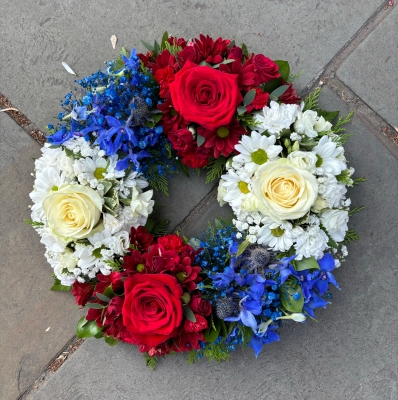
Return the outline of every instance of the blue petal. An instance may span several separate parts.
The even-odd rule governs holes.
[[[326,253],[318,262],[320,266],[321,270],[330,272],[332,270],[335,268],[335,263],[334,259],[330,253]]]
[[[224,318],[224,321],[235,322],[240,321],[241,319],[240,315],[236,317],[230,317]]]
[[[320,294],[321,295],[322,295],[327,291],[328,287],[328,281],[324,280],[318,280],[315,284]]]
[[[244,309],[256,315],[258,315],[262,312],[262,308],[261,304],[262,303],[257,300],[245,300],[242,304],[244,307]]]
[[[281,284],[283,284],[286,280],[292,273],[289,269],[286,268],[281,270],[280,271]]]
[[[334,277],[330,272],[326,272],[327,275],[329,279],[330,283],[332,283],[336,288],[340,289],[338,284]]]
[[[257,338],[256,336],[253,336],[249,343],[249,345],[253,348],[255,355],[256,359],[262,350],[263,345],[262,340],[261,338]]]
[[[109,126],[114,127],[120,127],[121,125],[120,121],[114,117],[109,115],[108,114],[105,118]]]
[[[257,329],[257,323],[255,318],[253,314],[250,312],[244,309],[242,309],[240,313],[240,318],[243,324],[247,326],[252,328],[252,329],[255,333]]]

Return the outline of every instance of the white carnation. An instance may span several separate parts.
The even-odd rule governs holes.
[[[321,214],[320,218],[323,225],[326,229],[334,241],[338,242],[342,242],[348,229],[347,223],[349,219],[348,215],[348,211],[342,210],[327,210]]]

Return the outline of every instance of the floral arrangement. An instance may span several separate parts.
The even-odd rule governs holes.
[[[257,357],[264,345],[279,340],[278,328],[286,321],[304,322],[308,318],[315,318],[314,310],[331,303],[330,285],[339,288],[332,272],[347,255],[346,243],[359,237],[348,225],[349,216],[362,208],[350,209],[350,201],[346,196],[347,188],[365,179],[352,180],[353,168],[348,168],[343,146],[350,135],[342,132],[352,113],[333,124],[339,113],[318,109],[319,88],[302,102],[293,87],[289,64],[285,61],[274,61],[261,54],[250,54],[245,45],[237,46],[233,41],[201,35],[193,40],[171,37],[166,32],[160,43],[143,43],[149,50],[147,54],[128,53],[123,47],[120,57],[108,64],[105,72],[100,71],[77,82],[81,89],[78,97],[72,99],[72,93],[66,94],[57,126],[49,125],[48,143],[42,149],[42,157],[36,160],[31,224],[39,234],[46,249],[45,255],[54,271],[55,283],[52,290],[71,290],[79,306],[88,308],[87,315],[78,321],[77,336],[103,338],[111,346],[121,341],[139,346],[150,367],[154,367],[157,357],[179,352],[189,352],[188,361],[193,362],[204,357],[225,361],[237,346],[251,346]],[[228,203],[234,212],[231,220],[219,220],[198,238],[189,239],[175,234],[166,234],[164,221],[156,222],[150,217],[154,207],[153,190],[167,191],[167,178],[176,171],[188,172],[187,167],[207,169],[207,182],[220,177],[218,199],[221,205]]]

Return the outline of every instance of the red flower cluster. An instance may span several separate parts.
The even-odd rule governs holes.
[[[166,48],[154,57],[153,53],[138,54],[145,66],[151,69],[160,87],[160,96],[165,100],[158,107],[163,113],[161,124],[173,147],[184,164],[193,168],[200,168],[206,166],[212,158],[226,157],[235,152],[234,148],[248,127],[239,123],[237,109],[242,103],[245,94],[255,88],[255,98],[246,108],[246,113],[261,109],[269,103],[269,93],[263,91],[260,86],[265,83],[277,79],[283,84],[278,64],[261,54],[244,54],[243,49],[222,38],[214,40],[208,36],[201,35],[189,43],[185,39],[172,37],[168,39],[169,47],[173,49],[172,53]],[[296,103],[300,101],[290,83],[289,88],[279,99],[285,103]]]
[[[95,303],[99,305],[89,309],[86,319],[95,321],[105,335],[140,346],[140,352],[147,352],[151,356],[199,349],[199,341],[203,341],[203,331],[209,327],[208,318],[212,311],[210,303],[201,298],[196,286],[201,280],[199,276],[201,269],[193,264],[198,253],[189,245],[185,244],[179,236],[171,234],[156,239],[143,228],[131,229],[132,250],[124,257],[123,272],[113,272],[109,275],[98,274],[96,283],[75,283],[72,290],[78,304],[82,306]]]

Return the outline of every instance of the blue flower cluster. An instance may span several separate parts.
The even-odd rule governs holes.
[[[251,246],[238,257],[238,244],[232,227],[225,227],[214,232],[209,240],[203,240],[199,243],[203,250],[199,255],[197,261],[208,277],[198,287],[201,291],[203,296],[210,302],[218,318],[230,323],[231,329],[227,329],[228,335],[224,338],[217,338],[227,344],[227,349],[234,350],[235,345],[242,344],[249,333],[250,339],[249,344],[254,350],[256,358],[261,351],[264,344],[268,344],[280,340],[277,331],[283,320],[292,319],[298,322],[304,322],[307,315],[315,319],[314,309],[321,307],[325,308],[329,302],[326,301],[329,284],[338,285],[331,273],[335,266],[334,260],[330,252],[318,261],[319,269],[297,271],[294,266],[295,255],[279,259],[275,254],[271,260],[268,252],[260,246]],[[232,306],[225,308],[224,304],[228,298]],[[223,303],[222,312],[220,307]]]
[[[159,87],[149,71],[142,67],[134,48],[130,55],[123,54],[120,59],[109,63],[105,72],[100,71],[77,81],[82,93],[81,100],[72,99],[72,93],[67,94],[61,103],[65,111],[57,115],[60,122],[56,129],[51,125],[47,126],[52,135],[48,136],[48,142],[54,145],[60,145],[73,137],[79,136],[100,146],[107,156],[118,154],[119,158],[117,165],[117,170],[123,170],[130,166],[135,170],[142,172],[146,169],[140,160],[152,157],[150,150],[154,148],[160,153],[164,152],[164,139],[162,126],[155,126],[161,117],[156,108]]]

